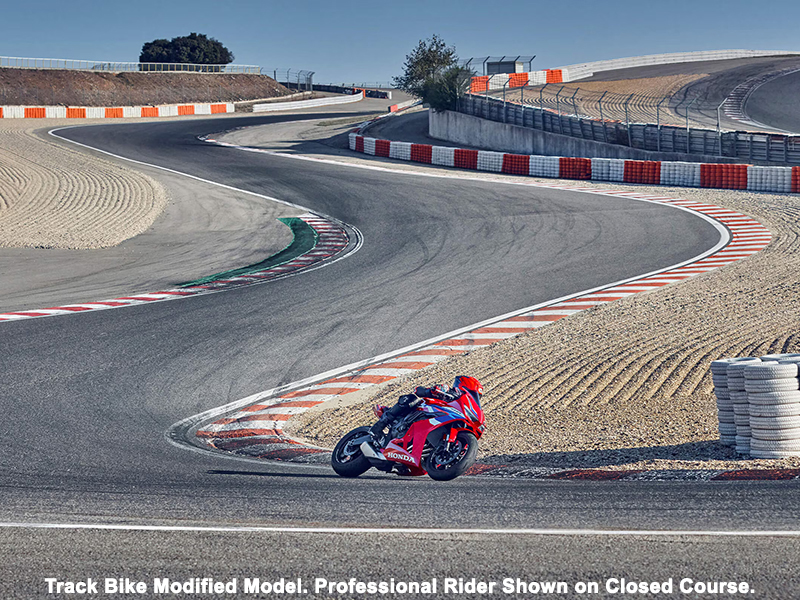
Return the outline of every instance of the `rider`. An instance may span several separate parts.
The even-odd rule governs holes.
[[[465,393],[469,393],[479,402],[483,392],[483,387],[476,378],[465,376],[457,376],[454,381],[453,386],[449,388],[438,384],[430,388],[419,386],[415,389],[414,393],[401,396],[396,404],[390,407],[380,405],[374,406],[374,412],[380,419],[370,428],[370,433],[374,439],[379,439],[383,434],[384,429],[407,415],[420,405],[427,398],[439,399],[448,402],[455,400]]]

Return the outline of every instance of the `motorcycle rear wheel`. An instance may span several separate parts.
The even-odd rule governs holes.
[[[471,433],[467,431],[460,431],[448,451],[446,448],[447,442],[443,439],[440,443],[430,454],[426,459],[424,468],[432,479],[440,481],[446,481],[451,480],[463,474],[474,464],[477,454],[478,447],[477,438]]]
[[[353,444],[353,440],[363,436],[368,432],[370,428],[366,426],[362,426],[351,431],[344,436],[337,444],[332,452],[331,461],[332,468],[340,476],[353,478],[359,476],[368,470],[371,466],[369,460],[365,457],[360,448],[360,444]]]

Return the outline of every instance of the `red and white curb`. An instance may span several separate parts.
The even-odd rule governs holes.
[[[636,294],[652,290],[725,266],[754,254],[768,245],[772,237],[768,229],[748,216],[719,206],[693,201],[641,194],[627,191],[578,188],[553,184],[545,187],[610,196],[618,196],[670,206],[694,213],[715,225],[721,233],[721,241],[714,248],[692,260],[661,270],[524,309],[382,356],[324,374],[312,380],[260,393],[196,417],[194,422],[202,424],[193,431],[199,445],[245,457],[302,462],[322,462],[328,460],[328,450],[299,442],[284,433],[284,426],[289,419],[333,398],[383,383],[427,367],[451,356],[462,354],[549,324],[576,313]],[[474,467],[471,474],[491,473],[509,476],[531,476],[536,473],[551,478],[591,478],[618,479],[635,475],[640,472],[608,471],[608,475],[578,475],[583,471],[548,470],[515,469],[507,466],[481,464]],[[723,473],[709,472],[711,478]]]
[[[299,217],[316,231],[318,236],[317,244],[308,252],[284,263],[259,271],[211,281],[204,284],[134,295],[87,303],[71,304],[48,308],[0,313],[0,322],[15,321],[88,312],[146,304],[196,296],[258,284],[292,275],[328,264],[350,244],[350,238],[346,230],[336,222],[309,213]]]

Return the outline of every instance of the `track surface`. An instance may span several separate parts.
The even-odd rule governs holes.
[[[713,246],[718,236],[708,224],[683,212],[626,200],[518,186],[417,177],[244,153],[200,143],[195,136],[218,131],[218,120],[73,128],[63,135],[104,150],[294,202],[350,223],[364,232],[365,245],[357,254],[326,269],[260,286],[163,304],[2,325],[0,341],[4,451],[0,456],[1,522],[26,522],[239,525],[415,526],[476,528],[781,529],[797,528],[798,483],[587,483],[465,479],[448,484],[384,477],[343,480],[324,469],[233,461],[170,446],[163,432],[179,419],[244,396],[415,342],[504,312],[679,262]],[[786,574],[800,564],[797,539],[569,536],[445,534],[198,533],[5,529],[0,537],[0,598],[47,597],[44,577],[289,577],[427,578],[435,576],[547,578],[574,581],[621,576],[649,581],[667,577],[748,580],[767,598],[767,590],[794,585],[768,565],[783,563]],[[225,120],[225,127],[276,122],[298,116],[272,116]]]
[[[749,117],[758,122],[790,132],[800,133],[800,109],[797,100],[800,95],[800,73],[792,73],[765,83],[753,92],[746,103],[745,109]]]

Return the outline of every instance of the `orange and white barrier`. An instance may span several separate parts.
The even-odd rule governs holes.
[[[546,70],[518,73],[507,73],[497,74],[490,76],[480,76],[472,78],[470,84],[470,93],[483,93],[489,91],[529,86],[542,85],[548,83],[558,83],[570,81],[569,76],[569,71],[566,69],[554,69],[550,70]]]
[[[792,167],[755,166],[743,164],[692,163],[675,161],[643,161],[637,160],[523,155],[399,142],[370,138],[352,132],[349,137],[350,149],[362,153],[401,160],[481,171],[551,178],[604,181],[657,185],[712,188],[790,193],[800,193],[800,166]]]
[[[168,117],[184,115],[207,115],[227,113],[233,113],[235,109],[233,103],[217,103],[213,104],[197,104],[125,107],[72,107],[50,106],[0,106],[0,118],[21,118],[34,119],[38,118],[55,119],[79,119],[124,118]]]

